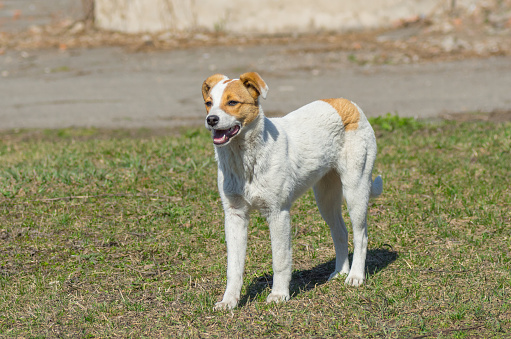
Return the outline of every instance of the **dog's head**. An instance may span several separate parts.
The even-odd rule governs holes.
[[[225,146],[247,126],[256,119],[259,114],[259,97],[265,98],[268,91],[268,87],[262,78],[256,72],[249,72],[241,75],[239,79],[230,79],[224,75],[218,74],[213,75],[206,79],[202,86],[202,92],[205,103],[207,114],[205,125],[212,133],[213,141],[216,146]]]

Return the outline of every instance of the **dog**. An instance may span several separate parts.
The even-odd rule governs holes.
[[[249,72],[241,75],[239,79],[231,79],[221,74],[212,75],[203,82],[202,91],[207,113],[204,126],[211,132],[218,169],[218,187],[225,215],[225,234],[227,249],[227,284],[222,300],[215,305],[215,309],[231,309],[237,306],[242,288],[247,242],[247,232],[250,211],[257,210],[268,220],[271,238],[272,264],[274,273],[272,290],[266,302],[281,302],[289,300],[292,260],[290,209],[294,201],[312,187],[320,213],[330,228],[336,255],[335,269],[330,279],[347,273],[346,284],[356,286],[363,284],[365,277],[365,265],[368,241],[366,220],[369,198],[378,196],[382,193],[383,183],[381,176],[372,181],[372,172],[377,152],[376,140],[373,129],[360,108],[354,103],[346,99],[325,99],[312,102],[280,118],[266,118],[260,103],[260,98],[266,99],[269,87],[257,72]],[[348,255],[348,233],[340,211],[344,197],[353,227],[354,247],[353,262],[350,270]]]

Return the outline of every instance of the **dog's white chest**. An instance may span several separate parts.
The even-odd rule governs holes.
[[[256,180],[248,180],[240,177],[232,173],[224,173],[224,175],[221,182],[219,183],[224,193],[229,196],[242,201],[248,205],[250,209],[254,209],[259,210],[267,208],[271,201],[275,200],[272,193],[268,191],[266,187],[256,178],[253,178]]]
[[[243,196],[246,202],[250,205],[252,209],[262,210],[267,209],[270,204],[271,197],[264,194],[264,192],[261,188],[257,183],[254,182],[246,184],[243,192]]]

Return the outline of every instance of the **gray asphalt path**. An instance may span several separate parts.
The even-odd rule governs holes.
[[[235,46],[145,53],[130,53],[115,47],[87,50],[55,51],[6,51],[0,58],[0,129],[84,127],[120,128],[193,126],[202,124],[205,111],[203,107],[200,88],[204,79],[217,71],[234,78],[247,71],[259,71],[271,89],[263,107],[268,115],[282,115],[318,98],[343,97],[356,101],[369,117],[396,111],[401,116],[433,118],[445,113],[468,112],[477,110],[490,111],[497,109],[511,110],[511,58],[476,59],[454,62],[405,65],[360,66],[347,62],[314,63],[316,56],[312,54],[291,53],[281,46],[239,47]]]

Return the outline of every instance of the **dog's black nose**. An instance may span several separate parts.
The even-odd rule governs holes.
[[[219,117],[215,115],[210,115],[212,116],[208,116],[206,120],[207,120],[207,124],[211,126],[212,127],[218,124],[219,120]]]

